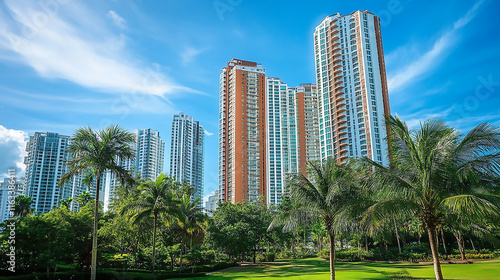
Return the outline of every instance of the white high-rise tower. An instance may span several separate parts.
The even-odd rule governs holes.
[[[193,117],[180,113],[175,115],[174,115],[172,123],[171,146],[170,169],[170,174],[175,177],[178,182],[185,182],[195,189],[192,199],[200,198],[200,204],[203,196],[203,185],[204,165],[203,160],[204,138],[204,129]]]
[[[388,94],[379,18],[369,12],[357,11],[345,16],[338,14],[326,17],[316,28],[314,35],[314,44],[318,101],[320,140],[320,152],[322,160],[331,157],[335,158],[340,162],[344,162],[350,157],[368,157],[379,163],[389,165],[388,147],[385,139],[387,135],[385,116],[390,114]]]

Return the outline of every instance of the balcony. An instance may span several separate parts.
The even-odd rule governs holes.
[[[339,91],[339,90],[344,88],[343,83],[338,84],[340,85],[335,85],[335,88],[334,88],[336,92]],[[342,93],[343,95],[343,92]]]
[[[340,142],[344,141],[347,141],[348,140],[347,133],[343,133],[337,137],[340,137],[338,138]],[[348,142],[344,142],[346,143]]]
[[[338,19],[336,19],[330,23],[330,29],[338,28],[338,23],[337,25]]]
[[[347,153],[344,154],[343,154],[339,157],[339,161],[342,163],[345,163],[348,159]]]
[[[343,118],[339,118],[337,121],[337,123],[340,127],[341,124],[343,124],[347,122],[347,118],[345,117],[341,117]]]
[[[345,110],[341,112],[337,112],[337,118],[341,118],[346,116],[345,111]]]

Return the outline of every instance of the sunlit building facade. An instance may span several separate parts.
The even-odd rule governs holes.
[[[266,195],[266,92],[265,69],[258,63],[236,59],[232,59],[222,70],[220,77],[219,94],[219,200],[225,202],[239,202],[250,200],[254,201]]]
[[[200,125],[199,121],[195,121],[193,117],[181,113],[174,115],[172,123],[171,144],[170,167],[170,173],[177,181],[186,183],[194,189],[192,200],[199,198],[201,203],[203,192],[204,163],[203,159],[204,145],[204,128]]]
[[[347,15],[336,14],[326,17],[316,28],[314,34],[314,45],[319,114],[320,155],[322,159],[332,157],[343,163],[350,157],[368,157],[385,166],[389,164],[387,144],[385,140],[387,133],[384,117],[390,114],[385,67],[380,26],[380,19],[369,12],[357,11]]]

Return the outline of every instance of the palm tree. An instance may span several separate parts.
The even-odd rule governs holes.
[[[485,192],[498,183],[498,179],[500,163],[500,130],[488,124],[480,124],[461,139],[458,132],[441,121],[432,119],[422,122],[419,129],[412,130],[398,117],[388,117],[386,121],[391,134],[388,138],[391,155],[391,167],[385,167],[373,161],[366,159],[374,168],[373,185],[378,192],[379,201],[369,208],[366,217],[373,220],[382,219],[385,215],[406,214],[414,215],[421,221],[423,229],[427,230],[432,254],[436,279],[443,279],[439,260],[437,234],[436,227],[444,222],[446,215],[450,214],[484,216],[497,214],[499,209],[494,203],[497,199]]]
[[[178,216],[178,212],[177,208],[179,203],[174,196],[174,190],[178,183],[170,176],[164,176],[162,172],[155,182],[149,181],[142,183],[139,187],[140,193],[139,200],[123,207],[121,213],[122,214],[129,212],[134,213],[132,219],[134,223],[138,223],[148,219],[153,219],[153,235],[152,270],[153,274],[155,270],[155,262],[156,234],[159,219],[162,217],[166,218],[167,224],[172,216]]]
[[[24,217],[33,212],[33,208],[31,206],[34,202],[31,197],[23,195],[18,195],[20,196],[15,197],[14,204],[14,215]]]
[[[193,238],[195,234],[201,232],[206,226],[207,217],[201,211],[200,202],[200,198],[198,197],[192,200],[191,198],[192,192],[181,194],[179,209],[179,214],[177,218],[178,224],[181,229],[183,233],[183,237],[181,240],[181,248],[180,267],[182,270],[182,263],[184,247],[185,240],[186,234],[190,239],[190,245],[189,249],[192,250],[192,244]]]
[[[329,236],[330,244],[330,270],[331,280],[335,279],[335,249],[336,235],[344,225],[349,224],[352,220],[354,215],[361,209],[364,195],[362,188],[358,185],[360,177],[361,167],[356,161],[352,160],[343,165],[339,164],[336,160],[331,158],[321,163],[317,163],[309,162],[308,178],[302,174],[294,176],[290,181],[289,186],[290,198],[297,206],[282,214],[277,216],[270,225],[271,228],[285,222],[283,230],[288,231],[315,220],[321,220],[324,224],[326,230]]]
[[[61,177],[59,184],[61,186],[76,176],[81,175],[91,175],[91,177],[96,179],[94,216],[92,253],[91,274],[91,279],[95,280],[97,271],[97,243],[98,223],[99,201],[99,194],[102,175],[106,172],[111,172],[122,181],[128,181],[132,180],[130,172],[117,164],[117,160],[133,159],[135,157],[134,150],[131,145],[135,142],[134,134],[123,129],[116,125],[114,125],[99,131],[94,131],[89,127],[79,128],[74,134],[71,139],[71,143],[68,149],[72,159],[69,162],[69,172]]]

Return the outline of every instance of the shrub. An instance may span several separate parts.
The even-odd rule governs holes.
[[[276,253],[270,252],[266,254],[266,261],[270,262],[274,262],[276,258]]]
[[[495,254],[476,254],[466,253],[465,256],[466,259],[491,259],[495,258]],[[455,259],[460,260],[461,258],[461,254],[452,254],[448,256],[452,259]]]
[[[329,258],[329,253],[330,253],[329,249],[325,249],[327,248],[324,249],[319,252],[318,252],[317,256],[323,258]]]
[[[348,250],[340,250],[336,252],[336,259],[344,261],[360,261],[366,259],[370,257],[370,253],[369,253],[364,250],[360,248],[352,248]]]

